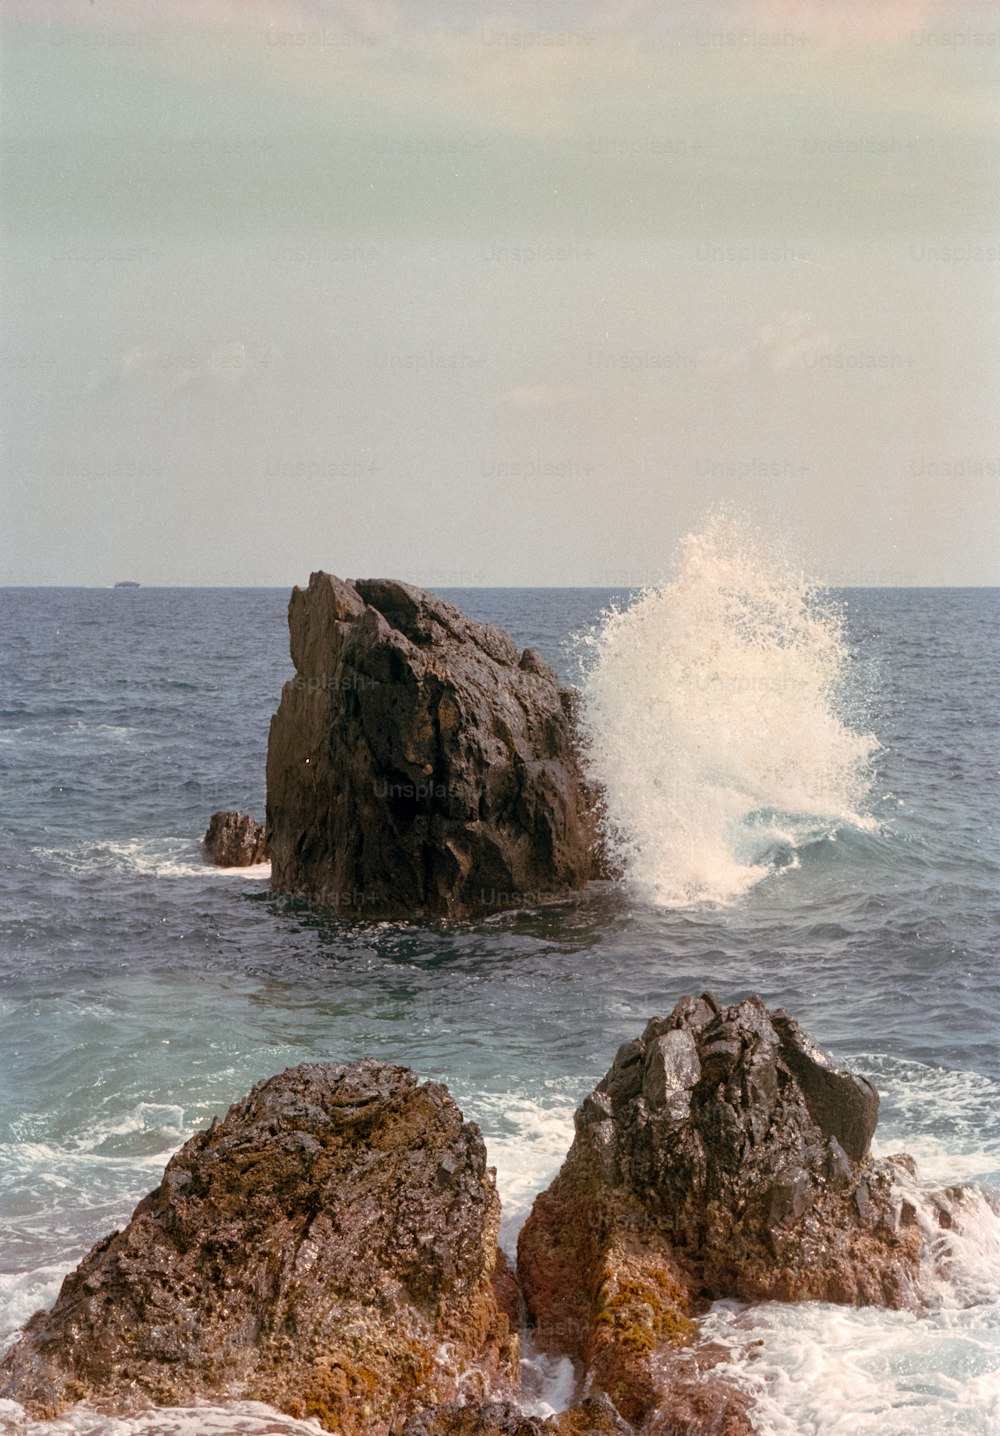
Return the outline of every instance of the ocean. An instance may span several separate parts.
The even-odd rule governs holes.
[[[1000,698],[996,687],[1000,590],[860,589],[826,593],[720,570],[704,552],[689,552],[674,583],[649,596],[590,589],[446,589],[443,596],[541,650],[569,682],[587,682],[593,759],[610,792],[617,846],[628,877],[529,912],[504,901],[477,922],[366,925],[269,891],[267,867],[225,873],[204,864],[199,842],[213,810],[232,807],[263,816],[266,732],[290,669],[284,589],[8,589],[0,592],[0,845],[0,1342],[56,1294],[62,1276],[152,1188],[172,1151],[263,1077],[305,1060],[349,1061],[368,1053],[444,1081],[484,1133],[505,1206],[502,1239],[510,1251],[534,1195],[552,1179],[571,1141],[573,1111],[625,1041],[684,994],[709,989],[728,1003],[752,992],[789,1009],[838,1062],[871,1076],[883,1097],[876,1150],[911,1152],[926,1186],[976,1185],[964,1226],[932,1238],[928,1308],[918,1313],[718,1302],[709,1319],[710,1335],[733,1350],[726,1376],[754,1393],[759,1430],[769,1436],[910,1436],[1000,1432],[1000,843]],[[114,1436],[315,1430],[257,1405],[193,1408],[122,1419],[76,1410],[44,1426],[0,1401],[3,1431]],[[566,1365],[532,1359],[526,1377],[536,1411],[560,1406],[572,1393]]]

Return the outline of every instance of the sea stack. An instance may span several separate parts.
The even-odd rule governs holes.
[[[594,804],[581,772],[573,720],[576,698],[535,649],[521,651],[500,627],[476,622],[431,593],[391,579],[346,581],[318,571],[305,589],[294,588],[289,605],[290,649],[297,676],[286,684],[270,729],[267,766],[267,825],[274,888],[305,895],[331,911],[377,918],[453,917],[530,906],[581,888],[599,872]]]

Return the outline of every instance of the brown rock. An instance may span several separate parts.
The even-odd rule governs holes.
[[[898,1306],[916,1301],[920,1238],[902,1218],[895,1166],[866,1158],[879,1102],[870,1082],[833,1068],[786,1013],[769,1014],[758,997],[723,1010],[710,994],[680,1000],[670,1017],[651,1020],[641,1037],[623,1045],[607,1075],[576,1113],[576,1139],[558,1177],[537,1199],[519,1240],[518,1269],[537,1344],[552,1355],[568,1355],[583,1364],[592,1388],[607,1391],[624,1417],[653,1432],[750,1430],[747,1400],[716,1372],[704,1370],[704,1354],[694,1348],[698,1317],[711,1298],[813,1300]]]
[[[542,1427],[547,1436],[629,1436],[633,1429],[620,1415],[605,1393],[584,1398],[578,1405],[547,1419]]]
[[[451,605],[420,589],[386,579],[349,582],[314,572],[307,589],[294,588],[289,606],[290,646],[297,677],[284,686],[280,707],[271,724],[267,769],[267,817],[274,887],[305,895],[333,910],[377,916],[448,916],[532,905],[582,887],[598,870],[596,805],[582,778],[575,742],[575,699],[536,650],[518,651],[510,635],[495,626],[473,622]]]
[[[224,867],[243,867],[258,864],[268,860],[268,847],[264,826],[251,817],[234,811],[221,811],[213,814],[203,841],[209,855],[216,865]]]
[[[751,1417],[751,1403],[742,1391],[726,1382],[721,1373],[721,1364],[710,1356],[698,1358],[693,1355],[686,1360],[674,1360],[664,1367],[657,1407],[644,1429],[644,1436],[750,1436],[759,1429]]]
[[[193,1398],[260,1400],[348,1435],[384,1436],[418,1410],[513,1379],[518,1344],[493,1292],[500,1207],[480,1132],[463,1117],[443,1086],[419,1082],[409,1070],[366,1059],[350,1066],[304,1065],[260,1084],[219,1123],[192,1138],[169,1163],[160,1186],[140,1203],[126,1229],[102,1240],[66,1280],[52,1310],[36,1314],[0,1365],[0,1395],[21,1401],[33,1414],[50,1415],[81,1399],[121,1413],[151,1404],[189,1404]]]

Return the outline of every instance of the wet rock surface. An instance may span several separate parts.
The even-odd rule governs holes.
[[[350,1065],[307,1064],[264,1082],[180,1150],[124,1230],[101,1240],[65,1282],[52,1311],[37,1313],[0,1364],[0,1394],[45,1417],[77,1401],[122,1415],[149,1405],[257,1399],[350,1436],[747,1436],[753,1429],[750,1397],[727,1373],[727,1353],[702,1339],[700,1320],[713,1298],[816,1300],[897,1307],[917,1301],[920,1245],[913,1163],[902,1156],[875,1163],[868,1154],[879,1102],[867,1080],[831,1066],[793,1019],[752,997],[724,1009],[709,993],[687,998],[620,1048],[608,1073],[577,1110],[575,1140],[557,1179],[537,1199],[519,1240],[517,1275],[498,1250],[499,1202],[481,1135],[461,1114],[444,1087],[370,1058]],[[579,1389],[570,1409],[542,1419],[517,1404],[518,1326],[527,1315],[536,1351],[573,1360]],[[946,1230],[960,1211],[962,1192],[949,1190],[922,1204],[924,1225]]]
[[[307,896],[334,911],[380,917],[458,916],[534,905],[583,886],[601,871],[595,804],[581,773],[575,738],[576,695],[563,687],[537,650],[519,652],[511,636],[496,626],[474,622],[444,600],[410,585],[388,580],[347,581],[314,572],[306,589],[294,588],[289,605],[290,647],[297,676],[284,686],[280,706],[271,723],[267,768],[267,817],[274,887]]]
[[[100,1241],[64,1283],[53,1309],[35,1315],[0,1366],[0,1394],[45,1417],[78,1400],[122,1413],[147,1405],[189,1405],[192,1398],[260,1400],[343,1433],[387,1433],[422,1408],[486,1392],[514,1376],[517,1342],[493,1289],[500,1205],[480,1134],[438,1083],[420,1083],[409,1070],[366,1059],[349,1066],[305,1065],[261,1083],[219,1123],[192,1138],[169,1163],[160,1186],[140,1203],[127,1227]]]
[[[833,1068],[786,1012],[768,1012],[758,997],[724,1008],[708,995],[682,999],[669,1017],[652,1019],[640,1038],[622,1045],[610,1070],[576,1113],[576,1138],[560,1174],[535,1204],[519,1243],[519,1276],[539,1347],[581,1362],[592,1388],[608,1391],[624,1417],[653,1431],[750,1431],[746,1400],[696,1348],[697,1318],[711,1298],[814,1300],[899,1307],[916,1301],[920,1246],[912,1207],[901,1197],[892,1160],[876,1164],[867,1155],[879,1108],[877,1094],[865,1079]]]
[[[570,1409],[545,1418],[529,1415],[513,1401],[494,1400],[481,1403],[451,1404],[427,1411],[408,1421],[402,1436],[633,1436],[633,1428],[622,1418],[606,1395],[601,1394],[584,1398]]]
[[[255,865],[267,861],[268,847],[264,826],[248,815],[233,811],[220,811],[212,815],[203,842],[208,855],[216,865],[224,867],[242,867]]]

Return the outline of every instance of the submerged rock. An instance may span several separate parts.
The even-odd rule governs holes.
[[[193,1398],[260,1400],[298,1417],[316,1417],[332,1431],[382,1436],[420,1409],[479,1393],[514,1376],[517,1342],[494,1291],[500,1204],[478,1127],[465,1121],[443,1085],[419,1082],[409,1070],[366,1059],[349,1066],[303,1065],[259,1084],[219,1122],[192,1138],[169,1163],[160,1186],[140,1203],[127,1227],[100,1241],[64,1283],[52,1311],[36,1313],[0,1366],[0,1394],[46,1416],[79,1399],[121,1413],[147,1404],[189,1405]]]
[[[544,1419],[529,1415],[514,1402],[503,1400],[461,1404],[454,1403],[425,1412],[409,1421],[401,1436],[632,1436],[632,1428],[622,1419],[606,1395],[600,1394],[582,1400],[579,1405]]]
[[[280,706],[271,723],[267,765],[267,817],[274,887],[308,896],[335,911],[382,917],[452,916],[530,906],[582,887],[599,872],[594,801],[582,776],[575,743],[575,699],[538,652],[518,649],[504,629],[473,621],[435,595],[399,582],[380,580],[346,582],[320,571],[292,594],[289,607],[290,646],[297,677],[284,686]]]
[[[208,854],[216,865],[224,867],[242,867],[255,865],[267,861],[268,849],[265,827],[250,816],[234,811],[221,811],[213,814],[203,841]]]
[[[750,1431],[746,1400],[696,1346],[697,1318],[711,1298],[814,1300],[899,1307],[915,1301],[920,1249],[912,1212],[896,1187],[893,1162],[874,1163],[867,1155],[879,1108],[876,1091],[865,1079],[833,1068],[785,1012],[768,1012],[756,996],[726,1009],[709,994],[680,1000],[670,1017],[653,1019],[639,1038],[621,1047],[610,1070],[577,1112],[575,1141],[558,1177],[536,1201],[520,1238],[517,1269],[539,1347],[582,1363],[592,1389],[608,1392],[624,1416],[651,1431]]]
[[[423,1412],[409,1419],[401,1436],[542,1436],[543,1428],[541,1421],[526,1414],[515,1402],[494,1400],[483,1402],[450,1403]]]

